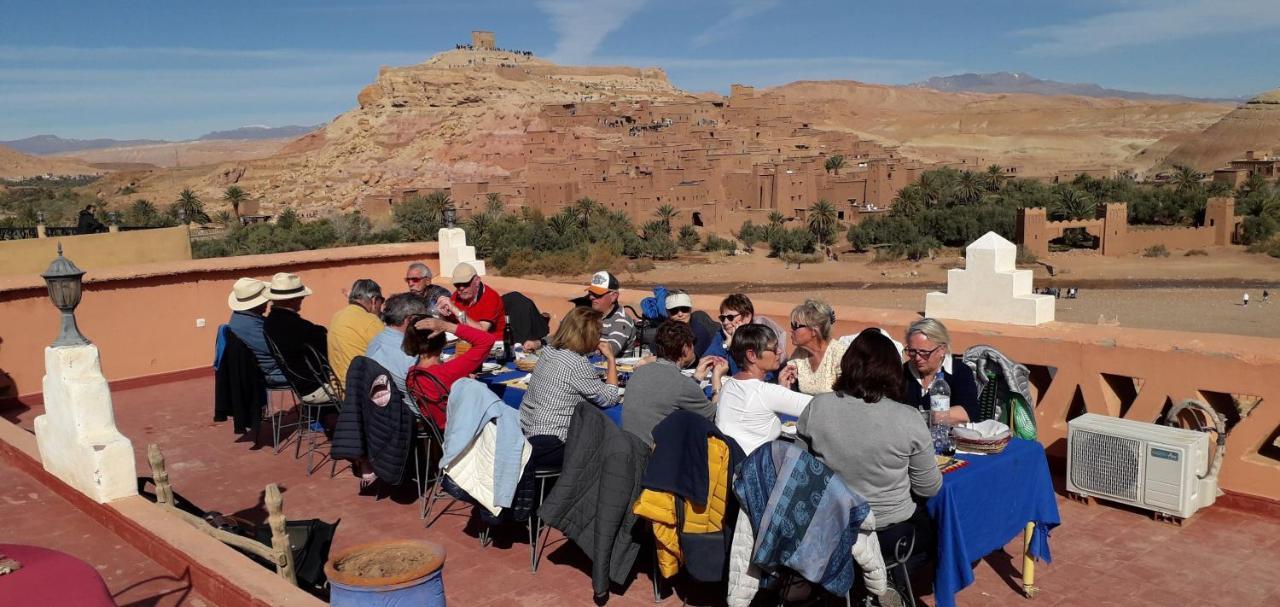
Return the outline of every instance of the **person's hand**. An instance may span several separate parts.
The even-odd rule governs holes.
[[[445,296],[441,296],[436,299],[436,308],[438,313],[443,316],[456,316],[449,298]]]
[[[713,371],[713,376],[723,377],[723,376],[728,374],[729,370],[729,365],[727,360],[718,356],[714,356],[714,366],[712,367]]]
[[[699,362],[695,370],[695,376],[699,378],[704,378],[708,372],[712,370],[716,365],[716,357],[712,356],[704,356]]]
[[[643,366],[656,361],[657,359],[655,355],[651,355],[640,358],[633,366],[633,370]]]
[[[598,343],[598,350],[608,362],[614,362],[615,358],[612,348],[612,344],[610,342],[602,341]]]
[[[778,384],[784,386],[789,387],[795,383],[797,379],[797,372],[796,367],[792,364],[787,364],[780,372],[778,376]]]
[[[542,347],[542,342],[539,340],[526,340],[522,345],[524,352],[529,353],[535,352]]]
[[[434,337],[443,332],[450,332],[456,329],[456,325],[444,320],[432,317],[428,317],[418,320],[413,326],[419,330],[431,331],[429,337]]]

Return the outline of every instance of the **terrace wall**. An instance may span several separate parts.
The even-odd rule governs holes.
[[[56,255],[57,243],[62,244],[65,255],[85,271],[152,263],[191,260],[190,233],[185,225],[175,227],[58,237],[4,241],[0,242],[0,276],[5,276],[43,273]]]
[[[1204,400],[1226,414],[1230,428],[1221,485],[1232,493],[1280,502],[1280,449],[1274,448],[1280,421],[1280,341],[1264,338],[1057,323],[1032,327],[948,321],[957,351],[977,344],[989,344],[1031,368],[1041,440],[1053,456],[1063,457],[1068,419],[1089,412],[1155,422],[1172,403],[1189,398]],[[400,290],[405,263],[425,258],[435,265],[436,245],[390,245],[165,264],[114,272],[90,272],[78,318],[85,333],[101,347],[107,379],[124,380],[209,369],[216,327],[229,316],[224,298],[235,278],[243,275],[264,277],[283,269],[300,273],[315,292],[302,309],[305,317],[324,322],[346,301],[341,291],[357,278],[374,278],[389,294]],[[0,281],[0,368],[12,380],[7,393],[37,398],[42,374],[40,349],[53,340],[57,316],[38,277]],[[570,309],[569,299],[583,293],[580,286],[487,276],[486,281],[500,291],[520,290],[559,319]],[[853,334],[868,326],[879,326],[898,336],[917,315],[907,312],[836,306],[836,335]],[[755,301],[757,312],[778,319],[786,319],[791,306],[775,302]],[[698,308],[715,310],[722,295],[694,295]],[[635,305],[647,293],[627,289],[622,301]],[[195,318],[206,318],[206,327],[195,328]]]

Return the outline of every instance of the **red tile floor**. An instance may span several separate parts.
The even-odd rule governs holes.
[[[580,550],[554,532],[537,574],[530,573],[527,536],[522,527],[498,533],[495,545],[482,549],[464,516],[445,516],[428,529],[423,527],[412,486],[374,495],[358,495],[357,481],[341,465],[339,477],[330,478],[328,464],[306,477],[304,460],[294,460],[292,448],[275,456],[269,447],[255,450],[251,442],[237,440],[228,422],[212,423],[212,377],[115,392],[117,423],[134,442],[140,474],[147,474],[146,445],[155,442],[163,449],[175,490],[205,509],[261,517],[261,495],[264,485],[276,481],[284,491],[286,513],[291,518],[341,519],[333,548],[384,538],[427,538],[446,546],[445,584],[451,605],[543,605],[559,607],[591,604],[589,564]],[[1038,563],[1036,581],[1042,591],[1031,603],[1020,595],[1021,538],[976,565],[976,582],[956,597],[961,606],[1010,605],[1280,605],[1280,520],[1218,506],[1199,513],[1182,528],[1156,522],[1143,513],[1105,504],[1087,506],[1059,497],[1063,525],[1052,534],[1053,564]],[[642,560],[629,584],[610,597],[610,605],[654,605],[647,566]],[[12,502],[30,491],[18,491],[0,475],[0,514],[28,507]],[[39,409],[4,411],[5,416],[29,429]],[[27,537],[37,537],[30,527],[44,524],[28,516],[21,532]],[[697,604],[724,602],[699,592],[693,596]],[[668,596],[663,605],[679,604],[680,598]],[[923,605],[933,605],[932,597],[925,595]]]

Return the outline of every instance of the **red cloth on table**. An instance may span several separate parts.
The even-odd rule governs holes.
[[[446,362],[424,367],[416,365],[409,370],[406,379],[407,387],[423,415],[433,420],[442,431],[446,426],[446,411],[448,391],[457,380],[467,376],[481,366],[495,342],[494,334],[461,324],[456,327],[458,337],[470,344],[471,348],[462,354],[455,356]],[[440,382],[436,383],[423,375],[430,375]],[[442,384],[446,388],[443,392],[439,389]]]
[[[6,575],[0,575],[0,605],[41,605],[48,606],[73,605],[80,607],[116,606],[103,579],[92,566],[70,555],[54,550],[32,546],[8,544],[0,544],[0,553],[9,559],[18,561],[22,565],[21,569]]]

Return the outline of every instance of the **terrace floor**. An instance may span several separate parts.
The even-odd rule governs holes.
[[[413,485],[377,494],[359,495],[357,482],[341,464],[337,478],[330,478],[328,462],[311,476],[305,475],[305,460],[294,460],[292,447],[278,455],[233,436],[230,422],[212,423],[212,376],[120,391],[114,393],[117,423],[134,442],[140,475],[150,475],[145,452],[148,443],[157,443],[164,452],[174,490],[205,509],[261,520],[265,515],[261,502],[263,486],[276,481],[284,492],[286,514],[292,519],[341,520],[333,550],[378,538],[426,538],[446,546],[445,586],[452,605],[591,605],[589,563],[582,552],[554,531],[537,575],[530,573],[526,533],[522,527],[498,532],[495,545],[482,549],[465,516],[444,516],[429,529],[423,527]],[[1052,535],[1053,564],[1037,564],[1036,581],[1041,593],[1031,602],[1020,594],[1021,537],[976,565],[976,582],[957,596],[959,605],[1280,605],[1280,519],[1218,506],[1201,512],[1181,527],[1154,521],[1144,513],[1105,504],[1087,506],[1059,496],[1062,524]],[[6,541],[36,544],[67,551],[97,566],[122,605],[141,596],[162,595],[176,586],[163,570],[104,530],[93,531],[92,521],[18,471],[0,464],[0,513]],[[642,556],[630,583],[610,597],[610,605],[653,605],[647,562]],[[2,410],[4,416],[29,430],[41,408]],[[720,604],[724,599],[692,590],[694,604]],[[148,595],[129,585],[154,578]],[[168,595],[143,604],[176,605]],[[207,604],[198,596],[186,595],[184,604]],[[679,605],[679,596],[668,596],[663,605]],[[690,585],[677,582],[677,591],[684,595]],[[932,597],[925,595],[923,605],[933,605]]]

